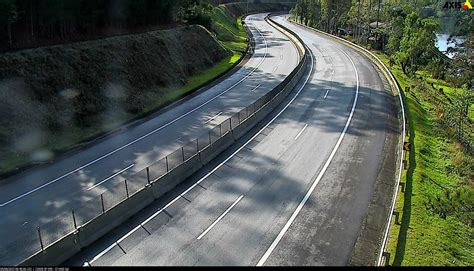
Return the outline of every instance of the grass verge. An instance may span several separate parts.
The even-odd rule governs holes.
[[[473,211],[473,198],[472,175],[463,173],[471,167],[473,160],[463,147],[452,139],[438,123],[437,110],[437,103],[446,103],[446,98],[435,93],[435,89],[419,89],[413,79],[405,75],[397,65],[389,67],[403,89],[410,86],[410,91],[405,93],[405,100],[410,134],[407,139],[412,143],[412,148],[408,155],[408,170],[404,172],[405,188],[403,192],[398,195],[396,208],[400,213],[401,221],[392,225],[388,246],[391,257],[390,264],[396,266],[403,265],[407,266],[420,265],[451,265],[455,266],[464,265],[472,266],[474,262],[474,247],[473,242],[474,232],[472,227]],[[433,83],[435,88],[443,87],[449,95],[458,90],[443,82],[430,77],[427,72],[421,71],[416,74],[422,76],[428,84]],[[375,53],[389,66],[388,56],[377,52]],[[448,208],[454,205],[460,205],[455,208]]]

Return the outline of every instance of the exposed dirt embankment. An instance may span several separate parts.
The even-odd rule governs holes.
[[[36,161],[50,159],[54,151],[66,148],[73,142],[79,143],[86,137],[114,127],[142,113],[159,107],[167,103],[174,90],[184,85],[189,77],[212,67],[230,55],[213,37],[205,28],[198,26],[190,26],[168,30],[156,31],[139,34],[114,37],[91,41],[19,51],[0,55],[0,173],[11,170],[29,160]]]

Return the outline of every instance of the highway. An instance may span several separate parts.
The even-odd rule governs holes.
[[[294,44],[284,35],[264,21],[265,14],[247,16],[246,21],[256,41],[256,50],[249,60],[238,70],[223,81],[204,91],[199,91],[195,94],[143,120],[134,122],[104,137],[87,144],[81,149],[62,156],[51,163],[34,167],[22,173],[0,181],[0,265],[15,265],[40,248],[36,227],[41,226],[42,238],[45,246],[73,229],[72,208],[76,209],[77,221],[81,221],[80,210],[90,210],[101,211],[97,200],[100,194],[111,189],[116,184],[191,141],[204,134],[224,120],[258,99],[282,81],[298,65],[298,52]]]
[[[380,182],[393,183],[399,130],[395,98],[386,80],[368,59],[356,51],[325,36],[288,22],[285,16],[275,16],[275,20],[297,33],[311,52],[311,58],[302,79],[293,92],[267,119],[214,161],[166,196],[124,224],[66,263],[72,265],[112,265],[117,266],[168,265],[348,265],[372,200],[383,202],[384,197],[390,198],[390,191],[376,191]],[[373,247],[366,250],[369,254],[379,249]],[[143,226],[130,231],[141,222]],[[261,79],[262,86],[270,82]],[[284,51],[285,58],[292,53]],[[374,218],[385,222],[383,217]]]

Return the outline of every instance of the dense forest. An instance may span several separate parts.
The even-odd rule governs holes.
[[[147,30],[173,25],[180,21],[190,21],[190,23],[210,24],[210,17],[205,14],[211,4],[216,4],[227,1],[183,0],[0,0],[0,50],[29,47],[86,39]]]

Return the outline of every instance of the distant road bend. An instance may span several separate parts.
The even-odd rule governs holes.
[[[36,233],[36,226],[41,225],[44,241],[53,240],[70,230],[71,222],[71,209],[87,208],[86,201],[99,195],[124,179],[167,155],[188,142],[202,135],[226,119],[255,101],[281,82],[298,65],[298,52],[294,44],[284,35],[264,21],[265,14],[247,16],[246,21],[256,41],[256,50],[245,65],[225,80],[205,91],[191,97],[163,112],[145,120],[126,126],[123,130],[101,139],[79,151],[53,163],[33,168],[22,173],[0,182],[0,241],[0,265],[15,265],[39,249],[38,237]]]
[[[348,265],[379,180],[391,183],[395,172],[395,155],[399,130],[394,97],[386,80],[368,59],[356,51],[325,36],[288,22],[286,16],[274,16],[275,20],[298,34],[311,52],[311,59],[307,65],[305,74],[292,93],[267,119],[265,123],[255,129],[233,147],[218,157],[216,161],[188,180],[160,202],[145,210],[69,261],[73,265],[305,265]],[[291,45],[276,50],[287,59],[297,55]],[[264,15],[256,15],[249,18],[258,28],[270,28],[261,21]],[[289,61],[278,64],[279,69],[291,70],[296,63]],[[273,80],[259,78],[260,87],[270,85]],[[266,41],[258,39],[259,49]],[[279,35],[272,29],[272,35]]]

